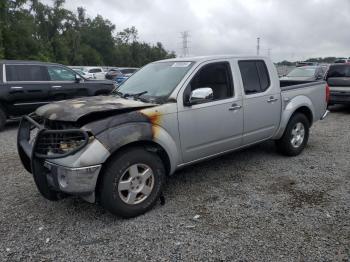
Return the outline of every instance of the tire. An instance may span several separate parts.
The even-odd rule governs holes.
[[[1,132],[4,128],[6,123],[7,118],[5,113],[3,109],[0,107],[0,130]]]
[[[165,169],[161,159],[157,154],[147,151],[141,147],[136,147],[127,149],[112,157],[107,163],[102,174],[102,178],[99,184],[98,191],[101,205],[112,214],[127,218],[135,217],[144,213],[152,208],[160,196],[165,180]]]
[[[300,154],[303,150],[308,142],[309,134],[309,129],[310,125],[309,121],[305,115],[301,113],[295,113],[291,118],[282,137],[276,141],[276,145],[279,152],[284,155],[289,156],[296,156]]]

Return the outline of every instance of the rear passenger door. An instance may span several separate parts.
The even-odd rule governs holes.
[[[266,64],[264,60],[240,60],[238,64],[241,74],[242,82],[244,90],[243,106],[244,112],[244,120],[243,143],[245,145],[251,144],[266,139],[271,138],[278,128],[280,121],[281,107],[280,90],[279,85],[275,84],[278,81],[271,81],[269,73]]]
[[[48,66],[48,71],[50,79],[50,91],[49,93],[51,101],[55,101],[78,97],[88,96],[88,90],[85,84],[81,82],[76,81],[76,74],[74,71],[62,66],[56,65]]]
[[[48,102],[49,90],[49,78],[46,66],[37,64],[5,64],[4,84],[4,88],[6,89],[7,97],[6,97],[9,115],[16,116],[27,114],[33,111],[38,107]]]

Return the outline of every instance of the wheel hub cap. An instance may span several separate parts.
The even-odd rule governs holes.
[[[305,134],[305,129],[303,124],[299,122],[299,123],[296,124],[292,130],[291,143],[294,148],[297,148],[301,146],[304,140]]]
[[[123,174],[120,179],[118,185],[118,192],[120,197],[124,203],[131,205],[139,204],[148,198],[152,191],[154,186],[154,175],[152,169],[148,166],[144,164],[134,164],[129,167]]]

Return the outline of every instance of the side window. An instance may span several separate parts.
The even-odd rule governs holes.
[[[89,73],[99,73],[103,71],[100,69],[96,68],[95,69],[91,69],[90,68]]]
[[[208,87],[212,89],[213,91],[214,100],[219,100],[228,98],[233,96],[233,84],[230,66],[228,62],[218,62],[203,66],[196,74],[192,79],[186,89],[184,93],[184,101],[188,101],[191,92],[196,89],[201,88]]]
[[[46,66],[36,65],[6,65],[6,80],[9,81],[48,81],[49,79],[47,70]]]
[[[267,90],[269,88],[270,84],[269,74],[265,63],[262,61],[257,61],[256,64],[259,76],[261,89],[261,92],[263,92]]]
[[[240,61],[238,62],[241,73],[244,88],[245,92],[247,95],[266,91],[270,85],[270,81],[268,71],[266,66],[264,62],[262,61],[248,60],[250,61]]]
[[[76,77],[75,73],[70,70],[67,69],[59,66],[49,66],[48,69],[49,74],[51,82],[52,81],[75,81],[75,77]]]

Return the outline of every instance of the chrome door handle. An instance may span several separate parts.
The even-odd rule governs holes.
[[[269,103],[275,102],[278,101],[278,98],[271,97],[266,101]]]
[[[240,109],[243,107],[240,105],[234,104],[228,109],[231,111],[235,111]]]
[[[52,88],[61,88],[63,86],[57,86],[59,85],[55,86],[52,86]]]
[[[23,87],[17,86],[12,86],[11,89],[16,90],[23,89]]]

